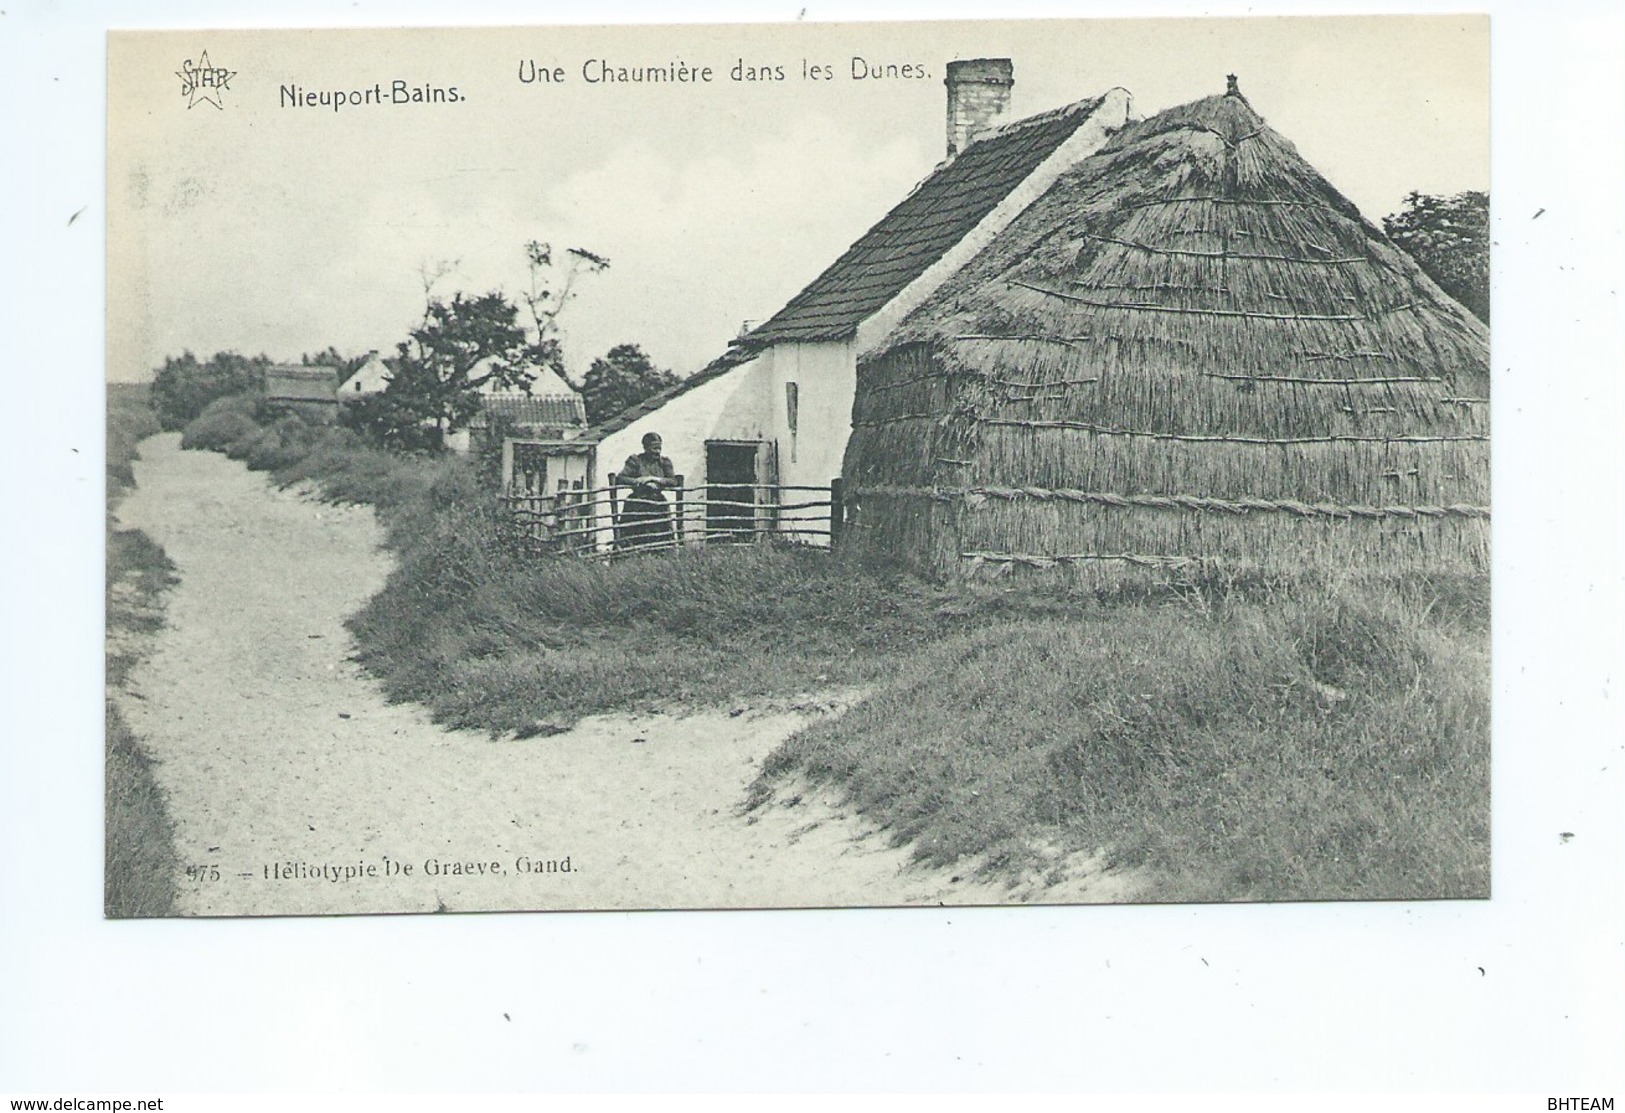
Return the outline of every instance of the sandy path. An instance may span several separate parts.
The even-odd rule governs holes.
[[[327,506],[271,487],[265,479],[214,453],[180,451],[176,435],[145,441],[136,468],[137,486],[119,510],[123,526],[144,529],[177,564],[181,582],[168,595],[166,628],[130,683],[129,722],[152,751],[176,821],[181,863],[206,867],[203,880],[181,879],[183,912],[217,915],[453,910],[807,906],[1122,899],[1115,883],[1084,868],[1058,888],[989,886],[908,865],[907,856],[823,799],[769,807],[750,818],[737,812],[762,757],[815,715],[839,712],[839,701],[788,701],[742,713],[591,717],[567,734],[518,742],[435,727],[419,707],[387,705],[374,682],[347,659],[355,647],[341,623],[381,586],[390,563],[370,509]]]

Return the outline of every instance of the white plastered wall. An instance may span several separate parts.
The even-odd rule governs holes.
[[[641,452],[643,436],[651,431],[662,436],[662,450],[690,488],[705,484],[705,441],[710,440],[762,440],[771,438],[770,386],[763,381],[768,371],[762,358],[754,359],[692,389],[675,396],[658,409],[606,437],[596,446],[588,486],[596,489],[606,487],[611,473],[619,473],[628,457]],[[597,547],[607,548],[614,539],[606,514],[599,519],[605,524],[596,537]]]
[[[369,357],[353,375],[340,384],[337,393],[341,400],[346,397],[358,397],[383,391],[390,381],[391,373],[377,353],[369,353]]]
[[[771,438],[778,443],[779,483],[787,485],[824,486],[839,475],[850,427],[855,387],[855,357],[851,340],[819,343],[780,343],[762,356],[770,371],[767,378],[772,414]],[[798,413],[794,435],[789,426],[787,383],[797,383]]]

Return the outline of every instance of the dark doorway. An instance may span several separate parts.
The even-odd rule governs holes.
[[[753,539],[756,523],[759,444],[752,442],[706,442],[707,505],[706,514],[707,533],[711,539],[727,541]]]

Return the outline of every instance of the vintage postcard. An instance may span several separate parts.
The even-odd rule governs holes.
[[[111,33],[108,44],[107,915],[140,916],[1487,897],[1490,873],[1489,32],[1483,16]]]

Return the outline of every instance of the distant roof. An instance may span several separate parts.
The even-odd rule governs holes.
[[[746,344],[756,347],[782,340],[816,341],[846,338],[963,238],[1091,116],[1104,98],[1093,98],[1017,121],[977,139],[955,158],[943,164],[780,311],[746,337]]]
[[[492,377],[479,388],[483,395],[490,396],[524,395],[543,396],[567,395],[575,393],[575,389],[559,371],[550,366],[523,366],[523,372],[529,376],[528,386],[522,389],[508,384],[506,378]],[[488,375],[500,364],[495,356],[486,356],[470,367],[467,373],[469,379],[476,380]]]
[[[486,395],[482,400],[482,409],[471,422],[472,427],[481,428],[488,427],[492,417],[500,417],[523,429],[554,428],[583,428],[586,423],[583,401],[579,394],[567,394],[531,395],[520,392]]]
[[[265,395],[268,400],[336,403],[335,392],[339,382],[338,370],[324,365],[273,365],[265,369]]]
[[[365,373],[371,374],[380,369],[385,377],[393,372],[389,361],[380,355],[378,351],[372,350],[354,366],[353,370],[338,383],[340,387],[347,385]]]

